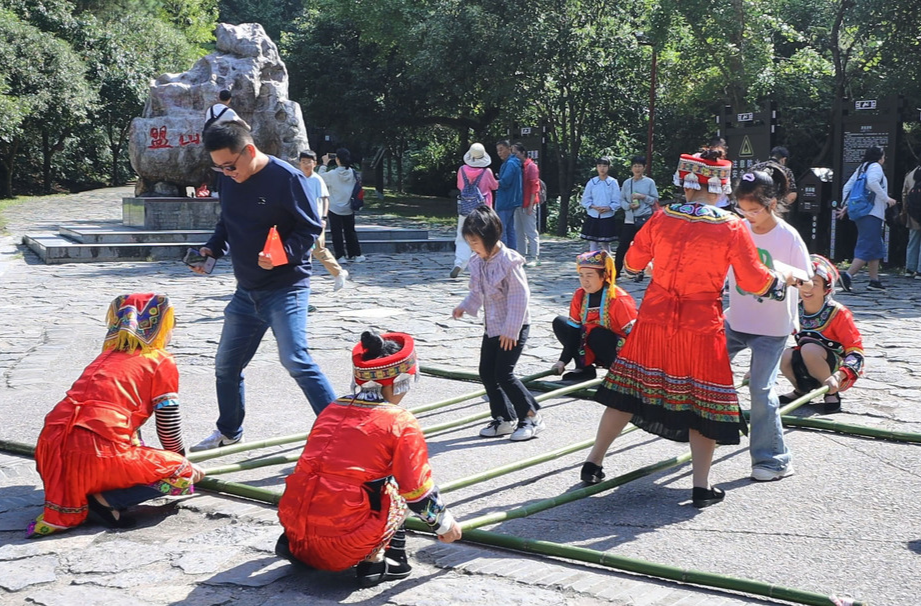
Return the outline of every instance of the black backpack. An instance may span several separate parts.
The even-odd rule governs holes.
[[[905,202],[907,209],[908,215],[917,222],[921,224],[921,165],[914,172],[914,183],[912,187],[909,191],[906,197]]]
[[[355,182],[350,199],[350,206],[353,212],[357,212],[363,209],[364,203],[364,196],[363,185],[360,170],[352,169],[353,174],[355,178]]]
[[[231,108],[225,106],[218,115],[214,116],[213,105],[209,110],[210,117],[205,121],[202,131],[203,133],[222,116],[222,115]]]

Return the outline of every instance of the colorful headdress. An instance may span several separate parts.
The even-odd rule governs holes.
[[[731,194],[730,180],[732,165],[731,161],[722,159],[712,160],[702,158],[694,155],[682,154],[679,160],[678,167],[673,180],[674,184],[683,188],[699,190],[705,184],[709,193],[718,194]]]
[[[174,325],[173,308],[167,296],[150,293],[137,293],[122,295],[113,300],[108,309],[107,316],[107,331],[103,347],[104,351],[113,349],[130,352],[139,349],[145,352],[164,348],[169,334]]]
[[[836,267],[831,261],[824,257],[816,254],[813,254],[809,256],[813,267],[814,273],[825,281],[826,289],[827,292],[834,292],[834,286],[839,279],[840,275]]]
[[[614,284],[616,277],[616,271],[613,257],[605,250],[585,252],[577,256],[577,271],[584,268],[592,268],[602,270],[603,274],[603,281]]]
[[[418,371],[413,338],[407,334],[401,333],[385,333],[379,336],[385,340],[394,341],[401,346],[399,351],[388,356],[367,360],[363,359],[367,349],[360,342],[352,349],[353,376],[354,382],[361,391],[379,393],[382,386],[393,385],[394,393],[398,395],[408,391]]]

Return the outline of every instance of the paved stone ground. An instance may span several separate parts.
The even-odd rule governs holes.
[[[435,603],[626,604],[652,606],[719,606],[784,603],[671,583],[579,564],[527,556],[466,544],[440,545],[421,535],[410,539],[417,573],[406,581],[358,591],[349,573],[325,574],[300,570],[277,560],[271,550],[279,529],[273,508],[242,500],[203,494],[180,501],[156,503],[139,509],[140,527],[130,531],[106,531],[89,525],[43,541],[24,541],[21,532],[42,504],[41,484],[31,461],[0,453],[0,604],[112,604],[261,605],[354,603],[417,605]],[[777,483],[750,483],[747,445],[718,449],[712,477],[729,492],[724,504],[699,511],[690,506],[690,467],[662,472],[600,495],[490,528],[502,533],[572,544],[681,567],[709,571],[822,593],[854,596],[878,605],[915,605],[921,592],[920,446],[789,429],[798,474]],[[45,415],[99,350],[106,304],[121,292],[155,290],[169,293],[177,305],[178,326],[172,347],[180,366],[187,440],[194,442],[211,431],[215,417],[212,369],[223,309],[233,289],[233,278],[225,262],[209,277],[194,276],[179,262],[46,266],[16,244],[23,234],[64,224],[118,220],[125,187],[31,201],[6,211],[9,232],[0,241],[0,439],[34,443]],[[333,294],[331,278],[320,268],[313,284],[312,351],[335,385],[348,390],[348,350],[365,326],[409,331],[417,338],[420,361],[428,365],[475,370],[481,330],[475,322],[450,320],[450,310],[466,291],[466,280],[450,280],[451,254],[376,256],[349,268],[355,280],[349,289]],[[857,292],[839,297],[855,311],[869,355],[868,374],[844,397],[844,410],[834,420],[921,433],[919,350],[921,283],[885,275],[890,293],[862,293],[866,278],[857,281]],[[431,436],[429,443],[437,478],[443,482],[592,437],[601,411],[596,403],[558,398],[545,404],[546,431],[536,440],[520,444],[477,438],[478,423]],[[301,393],[279,365],[274,341],[266,339],[248,371],[248,441],[308,430],[313,416]],[[582,452],[448,494],[447,498],[460,519],[508,509],[576,488]],[[566,309],[575,284],[573,262],[579,243],[555,241],[544,246],[544,266],[528,271],[532,290],[532,338],[518,368],[522,375],[547,368],[557,354],[549,320]],[[610,477],[684,452],[686,448],[636,431],[616,443],[605,464]],[[426,377],[406,402],[411,407],[472,391],[477,386]],[[222,476],[280,491],[291,465]],[[424,426],[486,410],[478,400],[419,415]],[[640,300],[644,286],[627,282],[626,288]],[[402,220],[376,216],[374,222],[406,225]],[[819,412],[807,406],[797,413],[809,417]],[[297,452],[277,447],[253,453]],[[737,359],[740,379],[747,358]]]

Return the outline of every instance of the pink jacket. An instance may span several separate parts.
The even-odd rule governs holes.
[[[458,190],[463,190],[464,182],[461,171],[465,173],[468,181],[472,183],[482,171],[486,172],[479,181],[478,188],[483,194],[486,200],[486,205],[492,208],[493,204],[493,191],[498,188],[498,183],[490,168],[477,168],[471,167],[465,164],[460,167],[457,174],[457,186]]]
[[[528,208],[537,203],[537,196],[540,190],[540,179],[538,165],[530,158],[526,158],[523,165],[523,208]]]

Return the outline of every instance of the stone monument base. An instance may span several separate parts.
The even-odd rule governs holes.
[[[123,201],[123,225],[149,230],[213,230],[220,216],[220,203],[218,198],[164,197],[125,197]]]

